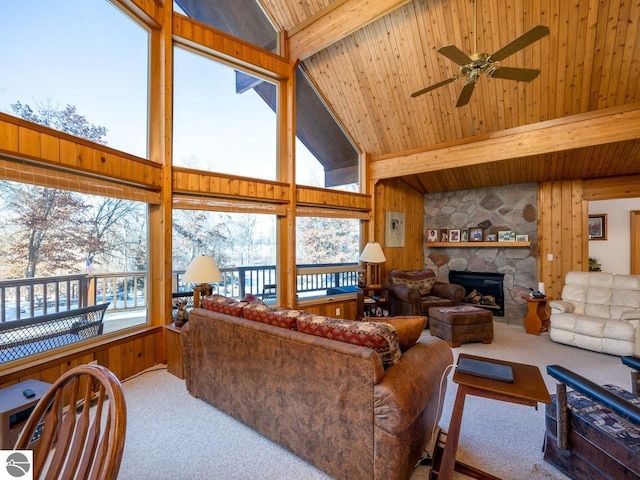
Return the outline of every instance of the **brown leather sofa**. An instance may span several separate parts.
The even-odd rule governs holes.
[[[391,316],[410,315],[419,315],[428,316],[430,307],[460,305],[465,294],[465,289],[460,285],[439,281],[432,270],[419,270],[409,271],[393,269],[388,271],[389,287],[389,307]]]
[[[409,478],[431,440],[440,417],[446,384],[440,387],[443,374],[453,360],[451,348],[439,338],[425,337],[402,353],[399,362],[385,368],[379,354],[374,350],[210,310],[195,308],[181,334],[186,384],[188,392],[228,414],[337,479],[351,480],[356,479],[400,480]]]

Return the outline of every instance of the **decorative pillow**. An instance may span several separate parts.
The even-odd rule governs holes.
[[[413,271],[399,271],[393,272],[391,277],[392,283],[406,285],[411,288],[419,290],[420,295],[430,295],[434,284],[438,281],[434,272],[430,270],[415,270]]]
[[[249,303],[244,307],[243,312],[244,318],[292,330],[297,329],[296,320],[303,315],[308,315],[308,313],[303,311],[284,308],[272,308],[260,303]]]
[[[402,352],[404,352],[416,343],[425,329],[427,321],[427,317],[423,316],[398,316],[396,317],[370,317],[368,321],[379,323],[385,323],[394,326],[398,334],[400,348]]]
[[[206,309],[239,317],[242,316],[243,308],[247,302],[243,302],[217,294],[206,296],[201,300],[201,307]]]
[[[389,366],[398,362],[401,356],[399,345],[398,334],[394,327],[388,324],[360,321],[354,321],[338,319],[314,315],[308,315],[297,318],[297,329],[301,332],[347,343],[371,348],[380,354],[384,367]]]
[[[253,294],[249,293],[250,294],[246,294],[242,301],[245,302],[252,304],[254,303],[264,305],[266,305],[262,299],[257,296]]]

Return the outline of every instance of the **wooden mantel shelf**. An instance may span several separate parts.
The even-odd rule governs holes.
[[[492,241],[490,242],[482,241],[480,242],[428,242],[425,244],[429,247],[438,247],[461,248],[466,248],[491,247],[495,248],[512,247],[530,247],[530,241],[522,242],[504,242]]]

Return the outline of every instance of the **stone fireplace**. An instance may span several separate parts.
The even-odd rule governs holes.
[[[425,267],[434,270],[438,277],[448,280],[450,272],[485,273],[497,273],[503,275],[504,311],[503,321],[507,323],[523,324],[527,309],[526,302],[523,298],[532,289],[536,289],[538,280],[537,251],[537,185],[532,183],[425,195],[424,200],[424,240],[427,230],[435,228],[464,229],[490,224],[489,233],[495,233],[501,230],[512,230],[519,234],[527,234],[531,247],[506,247],[497,242],[493,245],[485,246],[476,246],[469,243],[464,246],[450,245],[443,247],[431,247],[424,241]]]

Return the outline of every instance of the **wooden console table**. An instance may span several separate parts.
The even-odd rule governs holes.
[[[473,467],[456,461],[456,457],[465,400],[467,395],[471,395],[529,406],[536,407],[538,402],[549,403],[551,399],[539,369],[535,366],[474,356],[460,353],[459,358],[467,358],[511,366],[515,382],[509,383],[462,373],[455,371],[453,381],[458,384],[458,389],[442,456],[440,463],[434,454],[434,463],[430,476],[430,480],[452,480],[454,470],[477,479],[486,480],[496,480],[496,477]]]
[[[545,332],[549,330],[550,320],[550,316],[546,309],[547,305],[547,298],[538,298],[526,297],[528,312],[524,320],[525,329],[527,334],[533,334],[538,335],[542,332]]]

